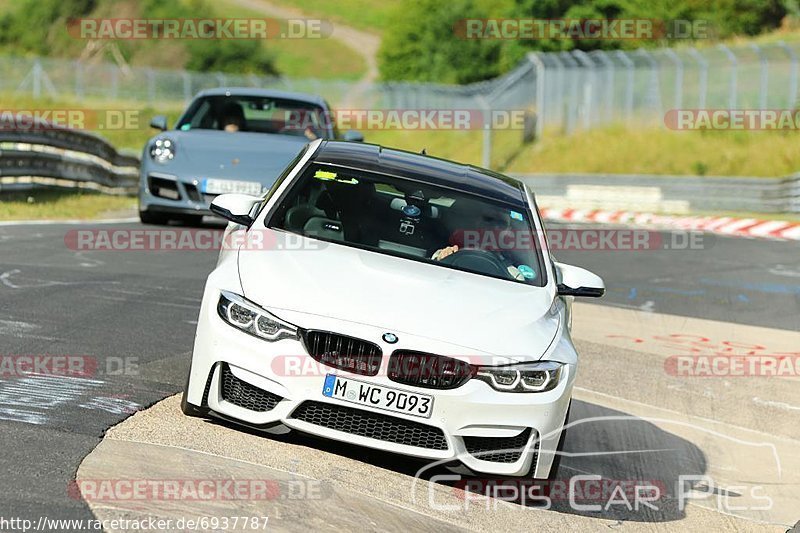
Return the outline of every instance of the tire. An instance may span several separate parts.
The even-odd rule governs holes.
[[[165,214],[161,213],[157,213],[150,211],[139,211],[139,216],[141,223],[145,224],[160,225],[165,225],[168,223],[169,219]]]

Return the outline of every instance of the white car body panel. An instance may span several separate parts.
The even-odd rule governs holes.
[[[530,192],[524,189],[542,250],[547,283],[541,288],[317,240],[266,228],[263,220],[322,142],[318,140],[257,216],[250,229],[230,223],[225,234],[261,232],[272,246],[270,250],[224,250],[206,285],[195,340],[190,376],[183,401],[209,410],[213,414],[271,432],[282,432],[289,428],[340,441],[433,460],[453,459],[475,472],[495,475],[548,477],[572,395],[578,360],[570,335],[570,297],[557,296],[557,276],[545,240],[543,227]],[[390,380],[384,371],[369,377],[327,367],[315,361],[299,372],[296,363],[312,360],[300,339],[287,339],[271,342],[250,335],[223,321],[216,308],[222,290],[239,294],[287,322],[303,329],[324,330],[372,342],[381,347],[384,360],[395,350],[412,350],[465,360],[472,364],[499,365],[547,360],[564,363],[561,379],[555,389],[538,393],[503,393],[475,378],[452,390],[412,387]],[[442,429],[447,442],[447,450],[420,448],[348,433],[292,418],[292,412],[307,400],[351,407]],[[321,395],[327,373],[434,396],[432,417],[426,419],[354,404]],[[529,428],[542,437],[534,454],[535,437],[515,463],[483,461],[468,453],[463,437],[512,437]],[[225,363],[237,379],[282,398],[272,410],[256,412],[225,401],[220,391],[220,363]],[[387,331],[399,337],[395,345],[381,339]]]

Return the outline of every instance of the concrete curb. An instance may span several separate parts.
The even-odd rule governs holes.
[[[543,217],[548,220],[563,222],[589,222],[601,224],[615,224],[665,228],[683,230],[698,230],[728,236],[785,240],[800,240],[800,223],[787,221],[713,216],[685,216],[663,215],[625,211],[616,211],[540,208]]]

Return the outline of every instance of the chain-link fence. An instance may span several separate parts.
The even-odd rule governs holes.
[[[794,109],[797,103],[798,81],[798,54],[800,43],[779,43],[733,47],[724,45],[702,48],[667,48],[654,50],[573,52],[531,54],[528,59],[535,63],[540,74],[535,90],[539,112],[539,134],[548,129],[569,134],[577,129],[590,129],[604,124],[625,122],[643,125],[663,125],[670,110],[763,110]]]
[[[146,102],[156,106],[186,102],[201,89],[222,86],[246,86],[271,88],[320,94],[335,106],[362,109],[464,110],[481,116],[482,158],[483,166],[503,166],[528,140],[545,135],[565,134],[615,123],[627,123],[639,126],[664,126],[666,113],[674,109],[793,109],[797,103],[799,43],[779,43],[733,47],[722,45],[708,47],[619,51],[532,53],[514,70],[496,79],[463,86],[420,83],[372,83],[162,70],[56,59],[0,58],[0,92],[20,92],[39,97]],[[498,116],[514,112],[522,119],[496,121]]]

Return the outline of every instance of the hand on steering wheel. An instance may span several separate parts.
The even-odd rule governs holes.
[[[459,251],[458,245],[454,245],[452,246],[448,246],[444,248],[438,250],[433,254],[432,259],[435,260],[441,260],[448,256],[449,256]]]
[[[509,271],[507,266],[499,254],[491,251],[478,249],[460,249],[456,246],[452,246],[438,251],[438,258],[435,253],[434,258],[446,264],[462,268],[470,271],[482,273],[493,276],[515,279],[517,278]],[[443,258],[443,251],[450,249],[456,249],[448,252]]]

